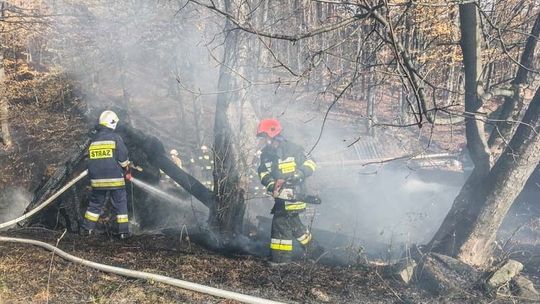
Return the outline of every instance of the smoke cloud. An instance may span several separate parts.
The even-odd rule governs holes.
[[[49,0],[49,6],[54,12],[68,17],[57,19],[56,28],[59,34],[54,37],[55,47],[60,53],[55,62],[65,68],[82,83],[88,103],[97,107],[115,105],[126,109],[134,126],[160,138],[168,149],[178,149],[183,162],[187,164],[199,151],[201,144],[212,146],[213,113],[215,106],[220,59],[223,51],[223,19],[198,8],[184,6],[182,1],[93,1],[94,5],[88,6],[81,2]],[[311,207],[303,217],[313,230],[328,232],[320,235],[323,245],[330,247],[351,244],[362,246],[372,255],[381,256],[391,246],[397,247],[429,240],[449,209],[463,181],[463,176],[454,173],[451,182],[434,178],[429,171],[412,171],[406,161],[382,165],[362,166],[361,162],[372,157],[400,156],[416,152],[399,146],[399,140],[387,134],[396,130],[379,130],[373,139],[366,136],[366,119],[334,115],[331,110],[328,120],[323,120],[327,105],[317,94],[325,89],[323,85],[317,90],[311,90],[315,85],[300,82],[290,87],[285,84],[249,87],[247,98],[261,117],[279,117],[284,124],[286,137],[307,148],[321,167],[310,180],[310,190],[322,197],[323,205]],[[267,230],[269,222],[259,218],[268,218],[273,201],[267,197],[248,199],[247,216],[255,227],[263,222]],[[183,203],[165,210],[189,214],[193,203],[190,199],[182,199]],[[280,78],[265,67],[259,66],[260,71],[249,71],[261,79]],[[194,216],[184,221],[199,223],[204,222],[205,213],[191,212]],[[155,213],[146,213],[142,216],[160,216],[167,212],[162,210]],[[414,144],[423,147],[419,140],[411,139]],[[156,227],[167,227],[170,223],[166,221]],[[257,175],[250,188],[257,187]],[[358,145],[347,147],[360,138]],[[259,192],[255,197],[265,197]],[[346,161],[358,161],[351,165]]]
[[[11,187],[3,190],[0,194],[0,223],[3,223],[21,216],[31,200],[32,196],[27,190],[20,188],[15,187]]]

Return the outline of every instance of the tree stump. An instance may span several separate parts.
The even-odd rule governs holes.
[[[474,268],[454,258],[434,253],[430,253],[424,257],[417,268],[417,277],[419,286],[435,295],[441,296],[454,294],[456,295],[466,293],[470,293],[475,294],[479,293],[479,284],[482,273]]]

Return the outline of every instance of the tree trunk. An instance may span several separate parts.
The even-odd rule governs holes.
[[[367,106],[367,111],[366,115],[368,118],[368,123],[367,125],[368,129],[368,133],[370,136],[374,136],[375,131],[373,126],[375,122],[374,112],[375,96],[376,89],[375,85],[371,85],[368,89]],[[371,82],[374,83],[375,81]]]
[[[540,129],[540,88],[536,93],[523,118],[523,122],[517,129],[509,144],[491,171],[482,186],[475,192],[474,201],[481,207],[476,219],[472,221],[466,234],[461,235],[465,240],[460,246],[458,256],[460,260],[473,265],[485,265],[491,256],[492,246],[499,228],[508,210],[532,173],[540,160],[540,137],[537,133]]]
[[[484,131],[484,124],[472,116],[466,119],[466,127],[467,143],[475,168],[462,188],[453,205],[438,231],[430,242],[429,246],[432,250],[449,255],[457,256],[465,262],[476,265],[485,264],[490,256],[492,243],[498,228],[514,199],[520,192],[523,187],[521,180],[526,174],[527,178],[531,173],[516,162],[508,173],[496,172],[494,167],[490,172],[489,165],[493,156],[487,148]],[[476,113],[480,107],[480,102],[476,94],[477,78],[481,70],[481,66],[479,62],[478,21],[475,4],[462,4],[460,8],[460,16],[465,70],[465,102],[466,110],[469,114]],[[531,66],[530,55],[535,49],[535,39],[529,40],[522,56],[521,61],[524,66]],[[525,68],[520,68],[513,83],[518,84],[525,82],[526,77]],[[507,185],[495,179],[497,174],[509,179],[516,180],[513,185]],[[501,157],[497,162],[497,166],[502,166],[499,162],[508,162],[508,147],[506,147],[505,158]],[[511,101],[505,101],[505,106],[513,107],[507,103],[516,101],[517,92]],[[512,139],[512,147],[519,149],[517,140]],[[531,33],[538,31],[538,18]],[[527,112],[534,111],[533,103],[531,103]],[[525,150],[531,142],[523,142]],[[472,34],[471,28],[476,28],[476,35]],[[534,169],[535,163],[530,170]],[[493,197],[488,195],[499,195]],[[514,137],[518,136],[517,131]]]
[[[477,92],[478,83],[482,70],[480,21],[478,15],[477,6],[473,3],[460,5],[459,13],[460,15],[461,45],[463,53],[463,61],[465,72],[465,110],[468,114],[465,122],[466,126],[466,131],[467,147],[475,166],[475,170],[479,177],[483,177],[489,172],[491,165],[490,153],[487,144],[486,135],[484,131],[484,122],[476,114],[482,106],[481,101],[478,97]]]
[[[192,99],[192,105],[193,109],[194,121],[195,133],[197,141],[197,147],[200,148],[203,143],[203,137],[204,131],[201,126],[201,120],[202,114],[199,97],[193,94]]]
[[[216,196],[216,205],[211,209],[209,223],[226,241],[231,240],[234,235],[242,232],[245,207],[244,190],[248,178],[240,172],[249,172],[248,167],[255,151],[253,146],[255,130],[256,118],[251,104],[245,100],[246,90],[241,88],[245,86],[244,80],[239,75],[245,75],[244,70],[247,58],[247,41],[244,33],[237,31],[230,31],[233,26],[227,19],[225,26],[225,30],[228,34],[226,38],[222,63],[218,85],[219,94],[217,100],[214,129],[214,192]],[[243,2],[225,1],[226,11],[231,12],[233,8],[240,10],[239,19],[246,15],[244,11],[248,9]]]
[[[129,109],[131,101],[131,97],[128,86],[128,82],[129,82],[127,74],[126,67],[125,63],[126,59],[124,54],[119,54],[118,57],[118,64],[117,69],[119,72],[119,81],[122,91],[122,108],[127,111],[129,111]]]
[[[0,49],[0,132],[0,140],[3,145],[5,149],[10,149],[12,145],[12,141],[9,129],[9,105],[8,101],[5,97],[5,86],[4,81],[5,81],[4,58],[4,51]],[[0,6],[0,13],[1,15],[0,20],[3,20],[6,3],[1,1]],[[0,46],[3,45],[3,37],[0,37]]]
[[[465,121],[467,145],[474,167],[473,171],[463,186],[452,207],[434,237],[428,245],[433,251],[452,256],[456,256],[459,244],[463,242],[469,225],[468,220],[476,218],[477,210],[472,210],[476,206],[472,197],[489,172],[491,161],[484,130],[484,123],[473,113],[477,113],[481,106],[477,93],[478,78],[482,71],[480,41],[480,27],[477,9],[474,3],[461,4],[459,10],[460,16],[461,44],[465,74],[465,109],[468,114]]]
[[[475,187],[464,187],[456,199],[452,208],[441,227],[429,245],[435,251],[456,256],[462,261],[472,265],[481,266],[486,266],[490,259],[496,234],[508,210],[532,173],[540,160],[540,136],[538,136],[538,130],[540,126],[540,88],[536,94],[514,136],[505,150],[485,179],[476,180]]]
[[[12,148],[12,142],[10,133],[9,128],[9,105],[5,97],[1,96],[0,99],[0,118],[1,134],[0,138],[5,150]]]

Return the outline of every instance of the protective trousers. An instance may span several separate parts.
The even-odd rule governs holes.
[[[306,250],[312,241],[312,236],[308,229],[304,226],[299,217],[299,214],[295,212],[277,211],[273,216],[271,232],[271,242],[270,246],[271,250],[271,258],[272,262],[281,263],[287,263],[292,260],[293,238],[297,240]]]
[[[108,191],[110,193],[112,200],[112,204],[113,212],[116,216],[116,220],[119,234],[128,233],[129,231],[129,226],[126,189],[122,188],[123,189],[109,190],[101,190],[93,189],[92,192],[87,210],[84,216],[83,224],[83,228],[87,230],[91,230],[95,229],[98,220],[102,213]]]

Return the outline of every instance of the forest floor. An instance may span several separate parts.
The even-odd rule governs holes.
[[[113,240],[104,235],[84,239],[71,233],[62,236],[61,232],[35,228],[24,228],[1,233],[5,236],[37,239],[54,245],[73,255],[96,262],[169,276],[184,280],[264,298],[289,303],[513,303],[511,299],[493,299],[467,294],[443,297],[435,297],[414,286],[407,286],[383,275],[380,267],[352,266],[327,266],[305,261],[286,266],[270,267],[264,258],[238,255],[228,256],[207,250],[191,243],[163,235],[140,235],[126,241]],[[221,299],[146,280],[132,279],[99,271],[67,261],[42,248],[29,245],[2,242],[0,246],[0,303],[237,303],[232,300]]]

